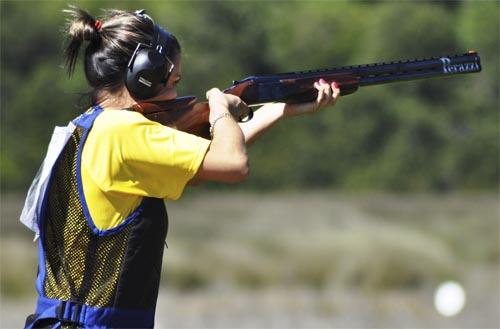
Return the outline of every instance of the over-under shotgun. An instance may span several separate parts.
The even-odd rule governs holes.
[[[249,106],[273,102],[282,102],[293,103],[311,101],[317,98],[317,90],[313,87],[314,82],[322,78],[330,83],[335,81],[340,88],[342,96],[352,94],[360,87],[404,81],[437,77],[444,77],[459,74],[481,72],[480,55],[474,51],[470,51],[462,55],[446,56],[386,63],[379,63],[320,70],[285,73],[270,75],[251,76],[238,81],[234,81],[232,86],[224,90],[225,93],[237,95]],[[185,96],[173,100],[157,102],[146,102],[135,105],[133,109],[144,114],[148,118],[174,128],[208,138],[209,125],[208,121],[209,111],[207,102],[198,102],[195,96]]]

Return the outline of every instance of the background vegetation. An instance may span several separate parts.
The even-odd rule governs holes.
[[[356,190],[434,191],[496,189],[499,177],[498,161],[499,21],[499,3],[495,1],[397,2],[290,1],[278,2],[133,1],[128,2],[102,1],[73,2],[96,15],[102,14],[100,8],[145,9],[159,22],[179,37],[184,51],[183,69],[184,77],[179,94],[196,94],[202,99],[205,91],[214,86],[225,88],[234,80],[250,75],[271,73],[462,53],[474,48],[482,57],[483,71],[479,74],[367,88],[340,100],[335,108],[311,117],[294,119],[280,125],[251,150],[252,176],[242,189],[330,188]],[[2,95],[1,100],[2,118],[1,177],[4,189],[25,190],[43,158],[54,124],[63,125],[82,110],[75,107],[79,93],[88,90],[81,67],[70,81],[61,67],[64,17],[61,11],[68,3],[56,1],[2,1],[1,31]]]

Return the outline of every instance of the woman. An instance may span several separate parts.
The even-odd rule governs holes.
[[[282,118],[313,112],[333,104],[339,94],[339,89],[320,80],[314,84],[319,93],[316,101],[298,105],[267,104],[247,123],[238,124],[229,113],[248,110],[238,97],[225,94],[215,88],[207,92],[212,139],[208,140],[160,125],[129,109],[140,100],[170,100],[177,96],[176,85],[181,79],[181,48],[176,38],[152,20],[143,12],[108,11],[102,21],[95,19],[85,11],[72,7],[67,12],[73,17],[68,26],[69,42],[66,51],[66,61],[69,74],[73,73],[80,46],[87,41],[84,60],[85,76],[93,90],[92,107],[69,125],[69,136],[58,150],[53,164],[49,164],[50,179],[42,192],[39,215],[36,220],[39,237],[39,271],[36,285],[39,295],[35,314],[28,317],[26,327],[153,327],[163,249],[167,228],[167,215],[163,199],[178,199],[186,185],[207,181],[235,183],[244,180],[249,173],[246,146]]]

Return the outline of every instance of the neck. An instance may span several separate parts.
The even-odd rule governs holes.
[[[116,93],[112,94],[104,91],[99,93],[97,98],[97,102],[103,109],[110,108],[121,108],[119,109],[128,108],[132,106],[137,103],[130,95],[126,90],[122,89],[122,90]]]

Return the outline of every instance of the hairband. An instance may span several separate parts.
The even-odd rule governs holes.
[[[100,30],[102,26],[102,22],[99,20],[95,20],[95,21],[94,25],[96,30],[98,31]]]

